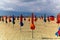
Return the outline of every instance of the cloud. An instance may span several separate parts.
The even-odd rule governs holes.
[[[31,2],[36,1],[38,0],[20,0],[23,2]]]
[[[23,11],[34,12],[40,12],[44,11],[49,12],[53,12],[53,8],[54,10],[55,11],[59,9],[60,11],[60,5],[59,7],[60,3],[60,0],[0,0],[0,10],[10,10],[14,11],[12,10],[17,11],[21,11],[25,12]]]
[[[56,6],[56,9],[60,9],[60,6]]]
[[[14,11],[14,9],[12,8],[0,7],[0,10],[4,10],[11,11],[11,10]]]

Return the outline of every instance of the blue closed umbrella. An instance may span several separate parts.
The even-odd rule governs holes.
[[[14,27],[15,21],[14,14],[12,17],[13,28]]]
[[[20,22],[20,26],[23,26],[23,22]]]
[[[44,22],[46,22],[46,14],[44,14]]]
[[[12,23],[15,24],[15,19],[13,14],[12,19]]]
[[[57,32],[55,34],[58,38],[58,32]]]

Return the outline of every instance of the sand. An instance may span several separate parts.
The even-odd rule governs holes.
[[[42,19],[41,21],[39,17],[38,20],[34,23],[35,25],[35,30],[33,30],[33,39],[32,36],[32,29],[31,31],[30,26],[31,22],[28,21],[28,17],[26,21],[22,21],[24,22],[24,26],[21,27],[19,24],[19,20],[15,20],[16,23],[14,24],[14,28],[12,22],[11,23],[7,23],[7,24],[4,22],[0,21],[0,40],[60,40],[60,37],[58,37],[54,34],[58,31],[59,26],[56,22],[56,20],[54,21],[48,22],[48,20],[45,24]]]

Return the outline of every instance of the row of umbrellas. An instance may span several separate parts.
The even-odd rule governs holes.
[[[21,14],[22,15],[15,17],[17,16],[12,15],[14,16],[8,16],[10,17],[4,16],[0,16],[0,21],[3,21],[4,23],[4,19],[5,17],[5,22],[8,23],[7,20],[8,18],[10,23],[11,21],[13,24],[13,28],[15,23],[15,18],[18,18],[16,19],[21,21],[20,22],[20,26],[23,26],[24,25],[23,21],[23,17],[25,22],[26,21],[26,17],[25,17]],[[39,19],[33,14],[35,13],[32,13],[31,17],[31,21],[30,18],[27,20],[32,22],[31,23],[30,26],[30,28],[32,31],[32,39],[33,37],[33,30],[35,29],[35,25],[34,22],[35,22]],[[55,19],[55,17],[53,16],[49,16],[47,17],[45,13],[44,16],[41,16],[40,19],[42,19],[45,23],[48,19],[48,22],[56,20]],[[56,19],[58,24],[60,23],[60,13],[58,14]],[[56,34],[56,35],[59,34],[60,36],[60,29]],[[12,19],[11,20],[11,18],[12,18]],[[20,18],[21,19],[19,19],[19,18]]]

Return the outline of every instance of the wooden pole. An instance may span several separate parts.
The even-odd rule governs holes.
[[[32,32],[32,38],[34,38],[33,35],[33,29]]]

